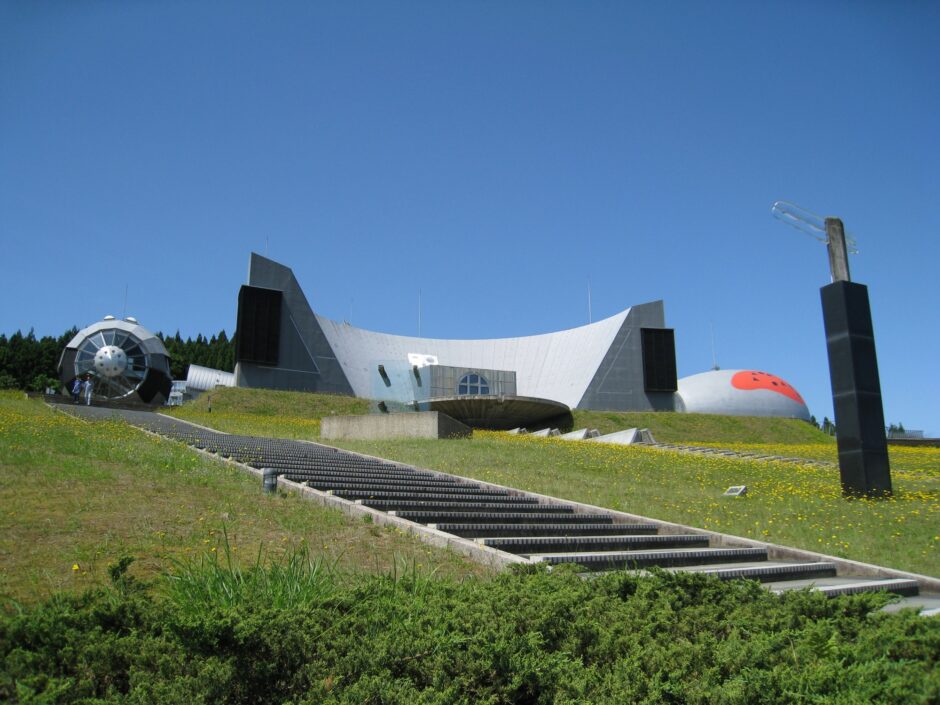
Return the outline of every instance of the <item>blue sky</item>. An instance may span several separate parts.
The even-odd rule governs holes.
[[[851,260],[852,278],[870,287],[886,419],[939,435],[940,265],[940,4],[927,2],[336,2],[7,2],[0,4],[0,237],[3,243],[0,330],[56,334],[124,309],[150,329],[193,335],[234,329],[237,296],[252,249],[292,267],[318,313],[374,330],[417,335],[419,290],[422,334],[431,337],[502,337],[559,330],[587,323],[589,285],[594,321],[637,303],[662,298],[676,337],[680,377],[712,366],[712,328],[720,367],[765,369],[792,382],[818,418],[833,417],[818,288],[829,281],[825,246],[773,219],[770,204],[784,198],[817,213],[842,217],[861,250]]]

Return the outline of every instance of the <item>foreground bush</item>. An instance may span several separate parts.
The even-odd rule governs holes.
[[[835,600],[804,592],[778,598],[752,582],[723,583],[700,575],[663,573],[641,578],[620,572],[585,581],[570,571],[505,573],[492,580],[443,581],[415,575],[358,578],[350,583],[313,562],[306,578],[296,563],[273,578],[241,574],[226,579],[223,567],[185,566],[166,590],[143,589],[124,577],[124,564],[112,570],[115,586],[76,597],[59,597],[0,621],[0,700],[13,702],[178,703],[780,703],[928,703],[940,700],[940,620],[872,612],[888,598],[871,594]],[[284,599],[286,582],[296,579],[306,583],[302,604]],[[212,585],[198,588],[200,574]]]

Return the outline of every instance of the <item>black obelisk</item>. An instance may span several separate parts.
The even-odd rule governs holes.
[[[867,286],[850,281],[843,224],[838,218],[825,218],[833,283],[821,288],[822,304],[830,370],[842,490],[845,495],[874,497],[889,495],[892,490],[880,384]]]

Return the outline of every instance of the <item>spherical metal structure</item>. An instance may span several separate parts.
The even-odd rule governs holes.
[[[163,404],[168,397],[172,383],[168,353],[162,341],[132,318],[120,320],[109,316],[79,331],[67,345],[60,358],[59,367],[60,380],[67,389],[75,378],[90,379],[93,385],[93,399],[107,401],[130,401],[151,404]]]
[[[810,413],[802,397],[794,387],[778,376],[755,370],[713,370],[679,379],[677,407],[686,412],[743,416],[769,416],[810,420]]]

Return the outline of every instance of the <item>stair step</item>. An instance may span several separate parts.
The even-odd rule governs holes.
[[[611,523],[601,524],[507,524],[503,523],[491,524],[442,523],[428,525],[432,528],[466,538],[525,536],[541,537],[550,536],[579,536],[656,534],[657,528],[655,524],[615,524]]]
[[[816,579],[794,580],[775,582],[767,586],[774,592],[778,594],[789,590],[809,588],[822,592],[829,596],[848,595],[866,592],[885,591],[906,596],[916,596],[919,591],[919,586],[915,580],[896,578],[887,579],[871,578],[863,578],[855,576],[836,577]]]
[[[459,501],[449,502],[386,499],[365,499],[357,501],[370,507],[385,511],[392,509],[404,511],[437,511],[495,513],[501,512],[514,513],[573,513],[573,509],[568,505],[544,505],[533,502],[517,501],[497,502],[493,501],[481,502],[464,502],[462,497]]]
[[[653,566],[666,567],[675,567],[713,563],[746,562],[766,559],[766,549],[758,548],[678,548],[680,549],[577,553],[530,554],[532,561],[545,562],[554,565],[571,562],[592,570],[605,570],[622,567],[639,569]]]
[[[708,537],[700,535],[663,535],[631,536],[622,536],[540,537],[516,537],[482,538],[476,540],[483,545],[516,554],[531,554],[549,551],[584,552],[677,548],[684,547],[708,547]]]
[[[280,462],[274,459],[269,458],[256,462],[250,462],[246,464],[257,469],[269,468],[284,472],[306,473],[317,476],[365,476],[370,478],[407,479],[413,478],[424,479],[436,479],[440,477],[431,474],[408,470],[390,470],[371,467],[356,466],[328,461],[307,462],[303,463],[297,462]]]
[[[401,503],[426,502],[457,503],[474,504],[478,503],[500,505],[504,504],[538,506],[538,499],[507,495],[450,494],[443,492],[377,492],[365,490],[347,490],[342,489],[332,491],[333,495],[353,500],[384,501]]]
[[[393,516],[424,524],[449,522],[456,523],[472,523],[487,524],[491,523],[512,524],[527,524],[543,521],[547,524],[582,524],[613,523],[609,515],[587,514],[575,514],[567,507],[562,511],[529,513],[513,512],[506,513],[494,512],[474,512],[460,511],[453,507],[447,508],[434,511],[422,510],[395,510],[387,512]],[[544,504],[539,508],[544,510]]]
[[[774,582],[812,578],[823,578],[834,577],[837,571],[835,565],[830,562],[778,562],[763,561],[753,564],[726,564],[688,567],[675,569],[690,572],[697,572],[710,574],[722,579],[754,579],[763,582]]]
[[[940,616],[940,595],[920,593],[918,596],[911,596],[903,597],[900,601],[884,606],[882,610],[888,612],[895,612],[904,609],[917,609],[922,617],[933,617]]]
[[[397,486],[434,487],[478,487],[478,485],[467,482],[459,482],[455,480],[435,479],[426,478],[421,476],[404,477],[369,474],[329,473],[311,472],[287,470],[282,472],[285,476],[294,477],[301,481],[343,483],[350,484],[364,484],[368,483],[379,484],[390,487]]]
[[[319,490],[339,492],[366,493],[370,496],[378,496],[391,493],[393,498],[404,495],[413,495],[417,494],[438,496],[449,495],[480,497],[514,497],[518,499],[527,499],[516,495],[510,495],[508,491],[500,490],[488,490],[471,486],[427,486],[391,485],[360,483],[328,482],[311,481],[307,480],[306,484]],[[290,474],[284,476],[290,478]]]

